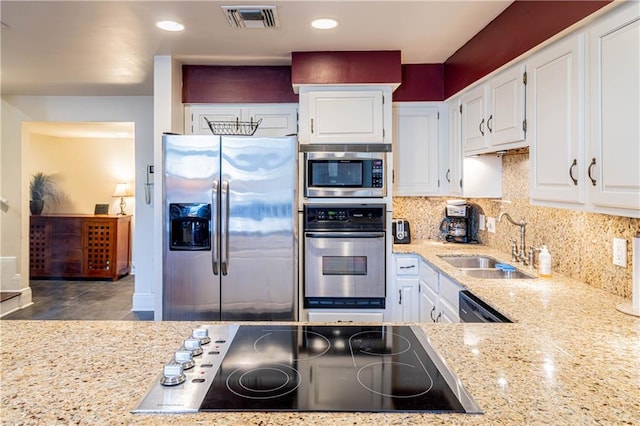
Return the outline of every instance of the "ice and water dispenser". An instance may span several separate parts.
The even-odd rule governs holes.
[[[211,250],[211,204],[201,203],[172,203],[169,205],[170,225],[170,250],[194,251],[199,250]]]

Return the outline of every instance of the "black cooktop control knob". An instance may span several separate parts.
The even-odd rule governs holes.
[[[192,333],[192,337],[197,339],[199,340],[201,345],[203,345],[208,344],[211,340],[208,333],[208,329],[201,327],[197,328],[195,328]]]
[[[173,362],[164,365],[163,371],[163,375],[160,379],[160,384],[164,386],[173,386],[178,385],[186,381],[186,377],[183,372],[183,368],[181,364]]]

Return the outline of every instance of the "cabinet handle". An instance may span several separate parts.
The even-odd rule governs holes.
[[[448,183],[451,183],[450,176],[450,169],[447,169],[446,175],[446,179]]]
[[[405,266],[401,266],[398,268],[403,269],[411,269],[415,267],[417,265],[413,264],[411,265]]]
[[[484,122],[485,122],[484,118],[483,118],[479,125],[479,130],[482,136],[484,136]]]
[[[576,178],[573,175],[573,170],[577,165],[577,159],[574,159],[569,169],[569,175],[575,185],[577,186],[578,182]]]
[[[492,119],[492,115],[491,114],[487,122],[487,127],[490,133],[492,133],[491,123]]]
[[[435,323],[439,322],[440,317],[441,319],[442,313],[440,312],[434,322],[437,322]]]
[[[432,320],[432,322],[436,322],[436,320],[433,315],[435,311],[435,305],[432,309],[432,311],[430,313],[430,317]]]
[[[399,293],[399,305],[403,304],[402,303],[402,291],[400,288]]]
[[[588,176],[591,181],[593,186],[596,186],[596,180],[592,177],[591,170],[592,172],[592,167],[596,165],[596,158],[594,157],[591,162],[588,168]]]
[[[313,135],[314,131],[314,120],[312,117],[310,121],[311,132]]]

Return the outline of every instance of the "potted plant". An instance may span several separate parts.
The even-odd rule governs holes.
[[[44,207],[45,201],[49,200],[55,204],[58,200],[58,194],[55,188],[55,184],[49,175],[47,175],[41,172],[36,172],[32,177],[30,183],[30,210],[32,215],[40,215]]]

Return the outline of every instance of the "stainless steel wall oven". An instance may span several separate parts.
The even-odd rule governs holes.
[[[304,305],[307,309],[329,308],[374,308],[381,309],[385,308],[386,268],[385,256],[386,247],[385,204],[340,204],[338,205],[305,205],[304,212]]]

